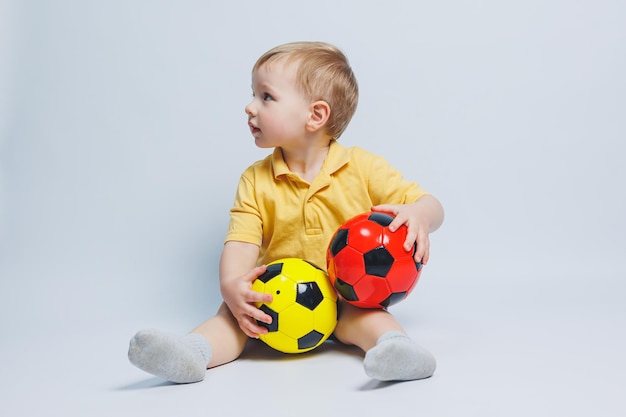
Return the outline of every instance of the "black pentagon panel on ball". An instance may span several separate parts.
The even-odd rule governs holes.
[[[324,336],[323,334],[314,330],[303,336],[298,339],[298,349],[307,349],[315,347],[323,338]]]
[[[352,285],[344,281],[337,277],[334,286],[337,291],[345,300],[350,301],[358,301],[359,299]]]
[[[274,264],[268,265],[265,272],[258,277],[258,278],[261,282],[266,283],[273,278],[281,274],[283,266],[283,263],[276,263]]]
[[[401,301],[405,299],[407,295],[407,292],[396,292],[398,293],[393,293],[389,295],[386,299],[381,302],[380,303],[381,306],[386,308]]]
[[[371,275],[385,278],[394,263],[394,258],[388,251],[386,248],[382,246],[369,251],[363,255],[366,273]]]
[[[322,302],[324,297],[317,283],[315,282],[308,282],[306,283],[298,283],[297,286],[296,302],[312,311]]]
[[[337,256],[338,253],[348,244],[347,240],[348,236],[348,229],[342,229],[337,231],[337,232],[331,243],[330,250],[333,256]]]
[[[376,212],[371,214],[368,218],[368,220],[372,221],[384,227],[388,226],[393,220],[393,217],[387,214],[383,213]]]
[[[257,324],[261,326],[266,328],[269,332],[274,332],[278,331],[278,313],[273,310],[270,308],[265,304],[258,308],[261,310],[272,317],[272,323],[270,324],[265,323],[257,320]]]

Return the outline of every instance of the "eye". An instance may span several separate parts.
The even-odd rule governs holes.
[[[264,93],[263,96],[263,100],[266,101],[272,101],[273,99],[273,98],[270,94],[266,93]]]

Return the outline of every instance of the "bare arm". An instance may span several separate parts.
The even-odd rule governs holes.
[[[256,307],[254,302],[271,302],[272,295],[259,293],[251,289],[253,281],[265,271],[265,266],[255,267],[260,250],[256,245],[244,242],[228,241],[224,246],[220,261],[220,287],[222,295],[226,304],[237,321],[242,331],[249,337],[258,338],[259,334],[267,333],[267,329],[257,324],[256,320],[266,323],[271,323],[271,317]]]
[[[430,195],[425,195],[412,204],[398,205],[379,205],[371,208],[373,211],[386,212],[394,215],[396,217],[389,226],[391,231],[395,231],[403,224],[407,226],[408,230],[404,246],[406,250],[411,250],[414,243],[418,244],[414,259],[424,264],[428,262],[430,251],[429,233],[436,231],[442,224],[444,217],[444,211],[440,202],[434,197]]]

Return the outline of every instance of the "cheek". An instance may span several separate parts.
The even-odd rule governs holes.
[[[266,112],[262,114],[259,111],[259,121],[262,121],[265,131],[270,130],[277,135],[286,134],[294,135],[294,131],[303,129],[306,122],[304,113],[293,106],[289,106],[279,109],[273,109],[274,111],[270,112]]]
[[[270,127],[277,132],[282,132],[288,130],[294,123],[294,116],[292,112],[288,110],[289,111],[275,112],[265,115],[264,122],[268,127]]]

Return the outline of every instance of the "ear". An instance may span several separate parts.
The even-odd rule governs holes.
[[[320,100],[319,101],[313,102],[310,107],[310,115],[306,125],[307,131],[312,132],[318,131],[324,127],[328,121],[330,116],[330,107],[328,103],[324,101]]]

